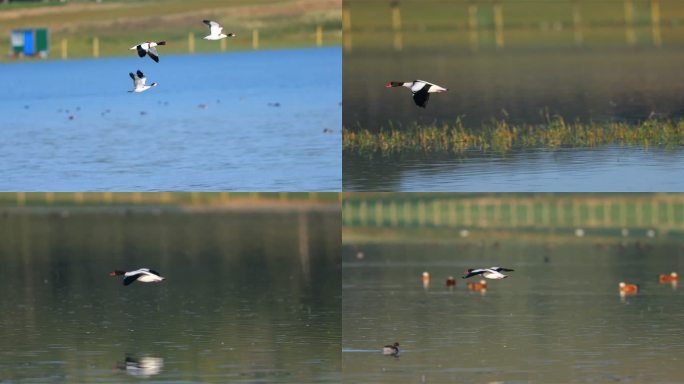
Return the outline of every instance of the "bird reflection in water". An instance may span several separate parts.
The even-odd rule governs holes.
[[[123,363],[117,363],[116,368],[132,376],[144,378],[157,375],[161,372],[164,365],[164,361],[163,358],[146,356],[139,359],[133,358],[127,355]]]

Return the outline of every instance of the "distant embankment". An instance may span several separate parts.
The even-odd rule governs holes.
[[[391,0],[384,1],[346,0],[342,12],[345,51],[360,50],[391,50],[398,51],[418,49],[452,49],[476,52],[482,50],[496,50],[527,47],[572,48],[593,48],[611,46],[627,46],[631,47],[679,45],[684,44],[684,7],[681,0],[556,0],[550,1],[452,0]]]
[[[185,53],[308,47],[339,45],[342,39],[341,22],[341,0],[235,0],[227,1],[205,0],[181,1],[170,0],[150,1],[126,1],[121,0],[100,3],[72,1],[68,3],[57,2],[25,5],[13,4],[6,5],[0,4],[0,61],[14,60],[7,54],[10,50],[10,30],[45,27],[49,30],[49,58],[63,59],[129,55],[138,58],[129,48],[141,42],[166,40],[167,45],[160,49],[160,54]],[[208,34],[208,28],[202,23],[202,19],[214,19],[224,26],[226,32],[236,33],[238,37],[217,41],[206,41],[201,38]]]
[[[295,192],[181,192],[177,193],[165,192],[152,192],[146,193],[136,192],[124,193],[102,192],[20,192],[10,193],[0,193],[0,212],[16,212],[49,213],[57,210],[61,212],[65,210],[95,211],[110,210],[134,210],[139,211],[150,210],[206,212],[224,210],[274,211],[281,210],[287,211],[330,210],[339,210],[341,193]]]
[[[466,230],[475,228],[484,229],[525,229],[545,231],[552,230],[563,232],[581,237],[592,232],[604,235],[658,237],[669,232],[681,234],[684,229],[684,194],[642,194],[638,193],[618,194],[606,193],[588,194],[566,193],[552,194],[480,194],[466,193],[462,194],[440,193],[345,193],[342,206],[343,226],[347,228],[412,229],[424,228]]]

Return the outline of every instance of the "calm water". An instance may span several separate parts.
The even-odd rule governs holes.
[[[650,383],[684,382],[681,360],[684,355],[684,305],[682,289],[657,283],[657,274],[683,268],[684,254],[678,245],[658,245],[630,242],[619,248],[616,243],[566,242],[550,247],[541,243],[511,243],[490,238],[483,244],[475,241],[459,246],[420,245],[369,245],[362,248],[366,258],[355,259],[357,249],[343,248],[343,326],[342,361],[345,383],[385,382],[406,383],[540,383],[563,382],[601,383],[611,382]],[[467,267],[500,265],[515,269],[507,279],[489,282],[486,294],[469,292],[460,276]],[[619,298],[617,284],[623,280],[641,284],[642,292],[635,296]],[[381,346],[398,340],[403,348],[399,358],[382,356]],[[420,276],[423,271],[431,271],[432,281],[427,289],[423,288]],[[444,284],[448,275],[457,276],[457,287],[451,291]]]
[[[1,65],[0,76],[4,89],[0,98],[0,189],[18,191],[180,190],[303,191],[341,190],[341,53],[339,48],[310,49],[176,56],[163,54],[159,64],[135,56],[93,60],[77,60]],[[126,93],[133,85],[127,73],[141,69],[150,82],[158,82],[159,86],[141,94]]]
[[[565,191],[570,192],[597,191],[646,191],[659,192],[684,190],[684,180],[680,177],[684,172],[684,151],[676,150],[612,147],[601,147],[589,149],[530,150],[513,152],[507,154],[472,152],[463,157],[451,156],[409,156],[397,158],[368,158],[345,154],[344,163],[344,191],[459,191],[522,192],[537,191],[542,192]]]
[[[5,214],[0,217],[0,256],[3,261],[0,277],[0,382],[134,382],[142,376],[158,382],[211,382],[266,383],[340,382],[340,245],[339,210],[328,212],[262,214],[234,213],[109,213],[31,215]],[[144,265],[157,270],[168,279],[160,284],[137,283],[124,287],[120,279],[107,276],[112,269],[134,269]]]
[[[542,112],[561,116],[571,121],[633,121],[646,119],[653,113],[658,117],[684,118],[684,93],[681,86],[684,81],[684,74],[681,70],[684,54],[681,49],[668,48],[658,49],[638,49],[576,50],[572,49],[530,50],[472,53],[441,51],[413,51],[401,53],[360,51],[344,55],[344,125],[352,129],[359,126],[372,130],[388,126],[388,122],[400,124],[444,122],[451,123],[460,117],[464,125],[477,128],[483,123],[506,116],[509,121],[516,123],[539,123],[544,121]],[[411,81],[416,79],[427,80],[448,88],[448,93],[432,96],[426,109],[415,107],[409,89],[385,89],[384,84],[389,81]]]

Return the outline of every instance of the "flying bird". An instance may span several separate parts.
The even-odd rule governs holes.
[[[466,279],[477,275],[482,275],[482,277],[489,279],[502,279],[508,277],[500,272],[506,272],[515,271],[512,269],[508,269],[500,267],[492,267],[490,268],[469,269],[464,273],[466,273],[462,278]]]
[[[117,276],[124,275],[123,285],[125,286],[129,285],[135,281],[138,281],[146,283],[153,282],[160,282],[166,279],[161,276],[159,272],[146,268],[142,268],[132,271],[126,272],[119,270],[117,270],[110,272],[110,276]]]
[[[447,89],[437,85],[421,80],[416,80],[411,82],[399,82],[393,81],[386,84],[386,88],[400,87],[401,86],[408,88],[412,91],[415,104],[420,107],[425,108],[429,99],[430,93],[439,93],[446,92]]]
[[[209,20],[203,20],[203,23],[207,24],[210,28],[210,34],[204,37],[203,39],[210,40],[219,40],[228,37],[234,37],[237,35],[233,33],[226,34],[222,33],[222,28],[217,22]]]
[[[156,46],[166,45],[166,41],[161,41],[159,42],[144,42],[130,48],[130,50],[137,50],[138,55],[142,58],[147,54],[150,58],[156,62],[159,62],[159,58]]]
[[[133,92],[138,93],[143,92],[153,87],[157,86],[157,82],[154,82],[149,85],[145,85],[146,79],[143,73],[139,69],[135,74],[131,72],[129,75],[133,80],[134,84],[134,89],[128,92]]]

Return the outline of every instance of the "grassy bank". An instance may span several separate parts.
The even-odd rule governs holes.
[[[0,208],[29,207],[56,207],[73,206],[80,207],[148,205],[159,206],[184,206],[211,207],[231,205],[246,205],[251,206],[267,204],[297,204],[301,203],[328,204],[339,204],[341,194],[332,192],[205,192],[115,192],[2,192],[0,196]]]
[[[595,147],[603,145],[619,145],[649,147],[654,146],[672,148],[684,145],[684,120],[659,120],[651,119],[635,124],[623,122],[595,123],[567,123],[562,117],[554,117],[544,124],[534,125],[522,124],[518,125],[502,120],[486,124],[479,129],[465,128],[458,120],[454,125],[428,126],[414,126],[386,129],[376,132],[365,129],[355,130],[343,129],[343,152],[365,155],[377,155],[388,156],[406,153],[463,154],[471,150],[505,152],[520,149],[574,147]]]
[[[60,4],[47,3],[41,6],[0,5],[0,61],[14,60],[6,56],[9,51],[9,34],[12,29],[48,27],[50,36],[50,58],[62,58],[62,42],[67,41],[67,58],[80,58],[93,57],[94,38],[98,39],[99,56],[121,56],[133,54],[127,49],[140,41],[157,40],[166,40],[168,44],[161,53],[215,52],[223,50],[241,50],[306,47],[321,45],[339,45],[341,40],[341,0],[201,0],[121,1],[87,2],[71,2]],[[216,19],[229,31],[237,34],[236,38],[223,42],[209,42],[201,39],[209,32],[202,19]],[[255,33],[259,33],[255,47]],[[319,27],[322,35],[316,36]]]

